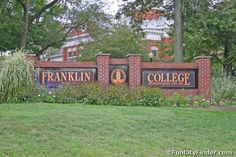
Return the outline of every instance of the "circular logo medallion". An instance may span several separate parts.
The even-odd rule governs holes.
[[[111,82],[114,84],[120,84],[125,83],[127,78],[126,75],[125,71],[122,69],[116,69],[112,71],[111,74]]]

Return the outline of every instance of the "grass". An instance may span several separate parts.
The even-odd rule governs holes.
[[[98,106],[74,104],[66,105],[37,103],[39,104],[0,104],[0,157],[7,157],[80,157],[155,157],[164,157],[168,156],[168,150],[174,149],[175,150],[228,150],[236,152],[236,121],[236,112],[220,112],[204,110],[183,109],[175,108],[134,107]]]

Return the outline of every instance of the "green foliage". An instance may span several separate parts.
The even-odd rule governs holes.
[[[236,2],[228,0],[213,3],[208,0],[203,0],[193,5],[197,6],[193,9],[190,4],[186,5],[186,12],[184,29],[185,31],[184,35],[186,60],[192,60],[195,56],[203,54],[206,55],[210,55],[214,58],[213,62],[217,62],[219,65],[223,66],[224,70],[227,74],[232,74],[232,65],[236,63],[235,42],[236,38],[236,24],[235,20],[236,16]]]
[[[104,94],[104,90],[99,84],[95,83],[84,83],[80,85],[80,89],[82,94],[82,99],[79,101],[87,104],[93,104],[102,105],[106,105],[102,103],[105,97]]]
[[[81,103],[97,105],[126,105],[128,101],[129,90],[127,85],[120,85],[118,86],[110,85],[105,91],[99,84],[95,83],[82,83],[82,84],[74,86],[65,86],[61,88],[56,89],[49,97],[48,99],[44,99],[43,101],[48,102],[69,103],[81,102]],[[50,97],[55,96],[52,98]]]
[[[183,94],[181,94],[174,92],[176,93],[174,93],[169,97],[167,98],[165,102],[167,105],[167,106],[176,107],[188,107],[190,102],[190,98]]]
[[[141,87],[134,90],[130,90],[126,84],[120,85],[110,85],[105,89],[96,83],[84,83],[77,85],[70,85],[64,86],[48,92],[45,88],[41,87],[23,88],[19,89],[15,97],[7,101],[17,103],[26,102],[36,102],[59,103],[78,103],[78,102],[86,104],[101,105],[127,106],[170,106],[174,106],[168,104],[171,103],[177,104],[176,106],[181,107],[187,103],[183,98],[178,95],[178,99],[174,98],[171,102],[167,99],[164,94],[161,90],[157,88],[153,88]],[[169,103],[165,101],[168,100]]]
[[[33,86],[31,87],[23,87],[18,89],[16,94],[15,95],[15,96],[8,100],[8,102],[15,103],[23,103],[38,102],[42,102],[42,98],[45,98],[47,91],[48,90],[42,87],[37,87]]]
[[[105,92],[103,97],[103,101],[102,104],[109,105],[114,105],[118,106],[125,105],[129,105],[129,104],[132,100],[130,96],[129,89],[127,85],[125,84],[123,85],[110,85],[106,91]]]
[[[62,100],[57,98],[56,97],[54,91],[53,92],[49,91],[49,92],[45,94],[42,98],[43,103],[44,102],[51,103],[57,103],[55,102]],[[67,100],[71,100],[69,98],[65,98],[67,99],[65,100],[66,99],[62,99],[67,103],[71,103],[68,101],[66,101]]]
[[[80,103],[96,105],[103,105],[126,106],[153,106],[158,107],[163,106],[186,107],[189,103],[189,98],[181,94],[174,93],[173,95],[167,98],[162,90],[158,88],[140,87],[134,90],[130,90],[126,84],[118,85],[110,85],[105,89],[96,83],[83,83],[78,85],[67,85],[56,89],[52,91],[48,91],[42,87],[33,87],[35,86],[24,88],[19,88],[17,93],[14,98],[9,99],[8,102],[18,103],[27,102],[36,102],[57,103],[61,103],[65,104],[72,103]]]
[[[125,105],[129,105],[152,106],[162,106],[164,103],[164,95],[160,90],[160,89],[142,87],[134,91],[129,91],[129,89],[127,85],[126,84],[122,85],[111,85],[106,89],[105,90],[99,85],[95,83],[93,84],[81,84],[77,86],[68,86],[64,88],[60,88],[56,90],[54,94],[54,98],[49,97],[49,99],[44,99],[45,102],[55,102],[64,103],[81,102],[86,104],[103,105],[113,105],[118,106]]]
[[[34,71],[33,65],[26,58],[24,52],[17,50],[16,50],[12,56],[6,57],[6,58],[3,62],[3,66],[0,72],[0,93],[2,93],[0,100],[7,100],[11,99],[15,96],[20,92],[19,89],[31,87],[34,85],[32,75]]]
[[[126,84],[122,85],[111,85],[107,87],[108,88],[104,90],[101,86],[96,83],[84,83],[79,85],[73,86],[64,86],[63,88],[59,88],[41,98],[43,102],[55,103],[53,102],[62,103],[74,103],[79,102],[87,104],[100,105],[107,105],[124,106],[122,105],[129,106],[138,106],[136,105],[143,106],[165,106],[165,97],[163,93],[160,89],[154,88],[141,87],[135,90],[131,91],[129,89],[127,85]]]
[[[193,107],[194,106],[207,107],[210,105],[210,101],[203,98],[205,97],[201,96],[198,96],[198,95],[194,97]]]
[[[223,66],[225,73],[231,75],[232,73],[232,66],[236,66],[236,43],[235,45],[236,37],[236,1],[234,0],[182,0],[183,27],[184,35],[183,39],[184,43],[184,61],[192,61],[196,56],[203,55],[209,55],[213,57],[213,62],[215,62],[222,67]],[[150,8],[162,6],[166,8],[164,15],[165,14],[169,18],[174,18],[174,5],[173,0],[168,1],[160,0],[156,0],[154,1],[134,1],[126,4],[118,14],[119,15],[123,13],[128,16],[134,16],[137,11],[137,7],[140,12],[144,12]],[[135,18],[133,18],[132,23],[135,28],[139,28],[142,21]]]
[[[49,94],[48,98],[53,102],[53,100],[58,103],[69,103],[78,102],[78,101],[81,97],[82,95],[80,89],[81,88],[77,85],[70,86],[68,85],[69,86],[64,86],[57,89]],[[45,100],[46,102],[48,101],[46,100]]]
[[[211,100],[213,104],[216,104],[225,105],[227,101],[229,101],[234,97],[236,97],[236,82],[235,78],[233,78],[229,76],[225,76],[221,77],[213,77],[212,80],[212,87],[211,96],[212,100]]]
[[[140,43],[142,38],[141,34],[136,33],[126,26],[119,26],[113,30],[111,30],[105,34],[96,37],[94,42],[84,44],[84,50],[85,54],[90,54],[94,57],[94,53],[102,52],[106,53],[110,53],[112,57],[117,58],[125,58],[127,54],[143,54],[143,56],[148,56],[145,54],[147,54],[144,48]]]
[[[78,0],[63,1],[59,0],[48,1],[42,0],[16,0],[12,1],[6,0],[0,0],[0,22],[1,20],[0,27],[0,50],[12,50],[21,47],[23,35],[26,35],[26,49],[32,50],[32,53],[41,54],[50,47],[59,48],[68,35],[73,29],[78,27],[82,25],[86,25],[89,29],[89,32],[93,32],[94,27],[98,25],[98,21],[101,23],[105,22],[104,14],[101,9],[101,5],[99,1],[93,2],[89,2]],[[25,15],[30,16],[27,20]],[[27,2],[29,2],[29,6],[27,7]],[[28,30],[24,30],[25,27]]]
[[[147,106],[164,106],[165,104],[165,97],[163,91],[162,91],[158,88],[153,88],[141,87],[135,91],[133,96],[135,100],[134,103],[134,105]]]

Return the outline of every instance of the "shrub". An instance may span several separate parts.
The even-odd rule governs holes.
[[[32,86],[34,87],[20,88],[18,89],[14,97],[8,100],[8,102],[17,103],[23,103],[36,102],[40,102],[44,99],[42,99],[46,94],[44,93],[47,93],[47,89],[46,89],[42,87],[38,87]]]
[[[174,93],[169,97],[167,98],[165,103],[166,103],[167,106],[176,107],[186,107],[188,106],[190,102],[190,98],[183,94],[181,94],[174,92],[176,93]]]
[[[103,104],[105,97],[104,92],[105,92],[103,88],[97,83],[82,83],[81,85],[80,83],[80,88],[82,95],[81,100],[80,98],[80,102],[87,104],[101,105],[105,105]]]
[[[26,89],[30,88],[34,86],[32,74],[34,69],[32,64],[27,60],[23,51],[15,51],[13,55],[5,58],[5,59],[2,64],[5,65],[1,67],[0,76],[0,93],[2,93],[1,100],[6,101],[12,99],[18,94],[19,90],[24,88]]]
[[[84,83],[75,86],[75,85],[71,86],[71,85],[62,87],[57,89],[51,93],[44,96],[43,101],[51,103],[55,102],[62,103],[74,103],[79,102],[87,104],[102,105],[114,105],[118,106],[123,105],[131,105],[154,106],[160,106],[163,104],[164,98],[164,94],[158,89],[141,87],[133,92],[130,92],[128,87],[126,84],[120,85],[110,85],[107,89],[103,89],[99,84],[95,83]]]
[[[82,95],[82,93],[81,93],[79,85],[66,85],[68,86],[64,86],[57,89],[52,93],[48,95],[52,102],[54,100],[55,102],[60,103],[73,103],[77,102],[81,99]]]
[[[109,105],[114,105],[119,106],[124,105],[128,105],[129,101],[132,101],[130,96],[129,95],[129,89],[127,85],[125,84],[121,84],[123,85],[110,85],[107,89],[106,91],[105,89],[104,95],[102,101],[101,101],[104,106],[104,104]]]
[[[214,105],[215,104],[225,105],[226,102],[236,96],[236,82],[235,78],[233,78],[229,76],[224,76],[222,77],[213,77],[212,80],[212,86],[211,97],[211,101]]]
[[[45,95],[41,97],[41,101],[43,102],[50,103],[56,103],[57,101],[57,99],[55,95],[55,91],[48,91]]]
[[[153,88],[141,87],[137,89],[136,89],[135,93],[134,91],[132,98],[133,96],[133,105],[148,106],[163,106],[165,98],[164,93],[158,88]]]
[[[210,105],[210,101],[205,99],[203,96],[198,96],[198,95],[194,97],[193,107],[194,106],[207,107]]]

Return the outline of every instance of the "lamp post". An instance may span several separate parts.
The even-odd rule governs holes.
[[[153,53],[151,51],[148,55],[150,63],[151,62],[152,62],[153,57]]]

